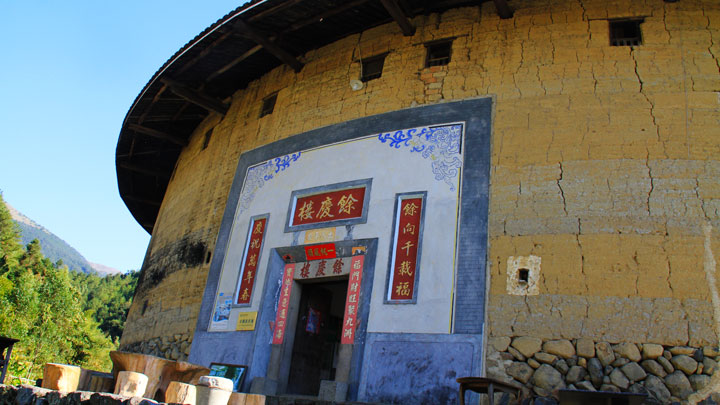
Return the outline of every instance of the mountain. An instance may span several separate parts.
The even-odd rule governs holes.
[[[41,245],[43,254],[54,262],[60,260],[71,269],[79,272],[88,273],[99,273],[102,275],[120,273],[120,271],[104,265],[88,262],[78,251],[63,240],[45,228],[24,215],[8,204],[6,204],[13,219],[20,229],[22,243],[26,245],[34,239],[38,239]]]
[[[122,273],[123,272],[119,270],[102,264],[91,262],[89,262],[93,269],[102,276]]]

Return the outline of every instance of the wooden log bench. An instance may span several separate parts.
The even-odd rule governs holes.
[[[522,396],[522,388],[519,386],[490,378],[478,377],[463,377],[456,380],[460,385],[459,392],[459,405],[465,405],[465,392],[468,390],[480,393],[484,393],[488,395],[489,405],[494,405],[494,396],[495,392],[504,392],[515,396],[520,403]]]
[[[174,361],[154,356],[141,354],[118,351],[111,351],[110,355],[113,365],[113,372],[116,379],[120,371],[131,371],[145,374],[148,378],[147,388],[143,397],[156,400],[161,402],[165,402],[165,393],[171,381],[175,381],[187,383],[195,385],[201,376],[207,375],[211,372],[208,368],[182,361]]]

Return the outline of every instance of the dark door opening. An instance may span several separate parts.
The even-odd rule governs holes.
[[[309,284],[303,284],[294,341],[287,389],[287,393],[293,394],[318,396],[321,380],[334,380],[337,355],[340,343],[341,332],[348,282],[346,279],[341,281],[326,282]]]

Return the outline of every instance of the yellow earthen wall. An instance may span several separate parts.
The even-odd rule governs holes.
[[[711,251],[720,255],[720,102],[720,3],[714,0],[665,3],[661,0],[612,1],[600,0],[509,1],[515,12],[513,19],[500,20],[492,3],[414,18],[417,34],[405,38],[394,23],[375,28],[303,55],[304,68],[298,75],[285,66],[275,69],[233,96],[231,109],[225,117],[211,116],[200,126],[181,155],[161,208],[148,251],[148,257],[189,234],[213,248],[240,153],[318,127],[413,106],[476,97],[494,97],[488,266],[491,277],[488,306],[490,336],[536,336],[544,339],[587,337],[607,340],[702,345],[717,342],[717,325],[706,270],[703,226],[710,225]],[[167,276],[135,297],[122,339],[124,345],[177,334],[193,335],[209,264],[186,268],[169,263]],[[506,294],[506,264],[509,256],[541,256],[539,295],[527,297]],[[609,47],[608,18],[644,17],[642,47]],[[381,79],[370,81],[361,91],[351,91],[348,81],[359,76],[359,59],[388,52]],[[425,42],[455,36],[450,65],[424,69]],[[258,118],[262,98],[277,91],[277,103],[273,114]],[[202,151],[205,131],[215,127],[208,148]]]

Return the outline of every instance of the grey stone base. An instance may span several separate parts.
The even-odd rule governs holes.
[[[250,389],[250,393],[256,394],[269,395],[276,395],[278,390],[278,384],[277,380],[271,380],[264,377],[257,377],[252,380]]]
[[[347,397],[348,384],[343,382],[325,380],[321,380],[320,389],[318,399],[327,401],[344,402]]]

